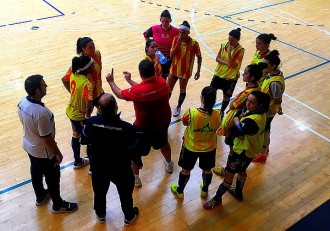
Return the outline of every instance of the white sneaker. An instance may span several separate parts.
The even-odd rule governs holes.
[[[180,115],[181,109],[180,107],[176,107],[173,111],[173,116],[176,117]]]
[[[140,180],[139,176],[135,176],[135,187],[141,187],[142,185],[141,178]]]
[[[164,158],[165,167],[165,171],[168,173],[172,173],[173,171],[173,161],[171,161],[168,163]]]

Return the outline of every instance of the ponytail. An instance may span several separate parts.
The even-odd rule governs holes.
[[[270,63],[268,64],[275,65],[276,68],[278,68],[279,64],[280,66],[281,61],[279,57],[279,52],[276,50],[271,51],[268,55],[266,55],[264,59],[268,61]]]
[[[263,33],[265,34],[259,34],[261,35],[257,36],[257,39],[261,40],[264,44],[270,44],[271,42],[271,40],[275,40],[278,38],[274,36],[275,35],[271,33],[269,34]]]
[[[83,52],[83,48],[86,48],[87,44],[92,41],[94,41],[91,38],[87,37],[82,37],[78,38],[76,45],[76,50],[77,54],[81,54]]]

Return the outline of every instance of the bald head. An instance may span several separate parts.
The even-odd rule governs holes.
[[[116,100],[113,95],[112,95],[108,93],[104,93],[100,98],[98,104],[99,102],[99,108],[102,115],[113,115],[117,114],[118,107],[117,104]]]

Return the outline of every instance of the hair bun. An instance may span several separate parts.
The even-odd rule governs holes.
[[[241,29],[240,28],[236,28],[238,29],[235,29],[231,31],[230,31],[229,35],[237,39],[238,40],[240,40],[241,32],[240,33]]]
[[[164,10],[161,14],[160,16],[161,18],[164,17],[171,19],[171,15],[168,10]]]

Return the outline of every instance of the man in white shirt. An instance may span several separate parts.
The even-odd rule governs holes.
[[[31,175],[32,183],[36,196],[36,205],[40,207],[50,196],[53,202],[52,211],[54,213],[72,212],[78,209],[77,203],[71,203],[63,200],[60,195],[60,164],[63,158],[63,157],[55,141],[55,123],[53,113],[40,101],[46,94],[46,90],[47,86],[41,75],[32,75],[25,80],[25,89],[28,95],[29,96],[24,97],[18,105],[18,115],[23,126],[23,149],[27,152],[30,159],[31,167]],[[45,179],[48,189],[45,189],[43,183],[43,175]]]

